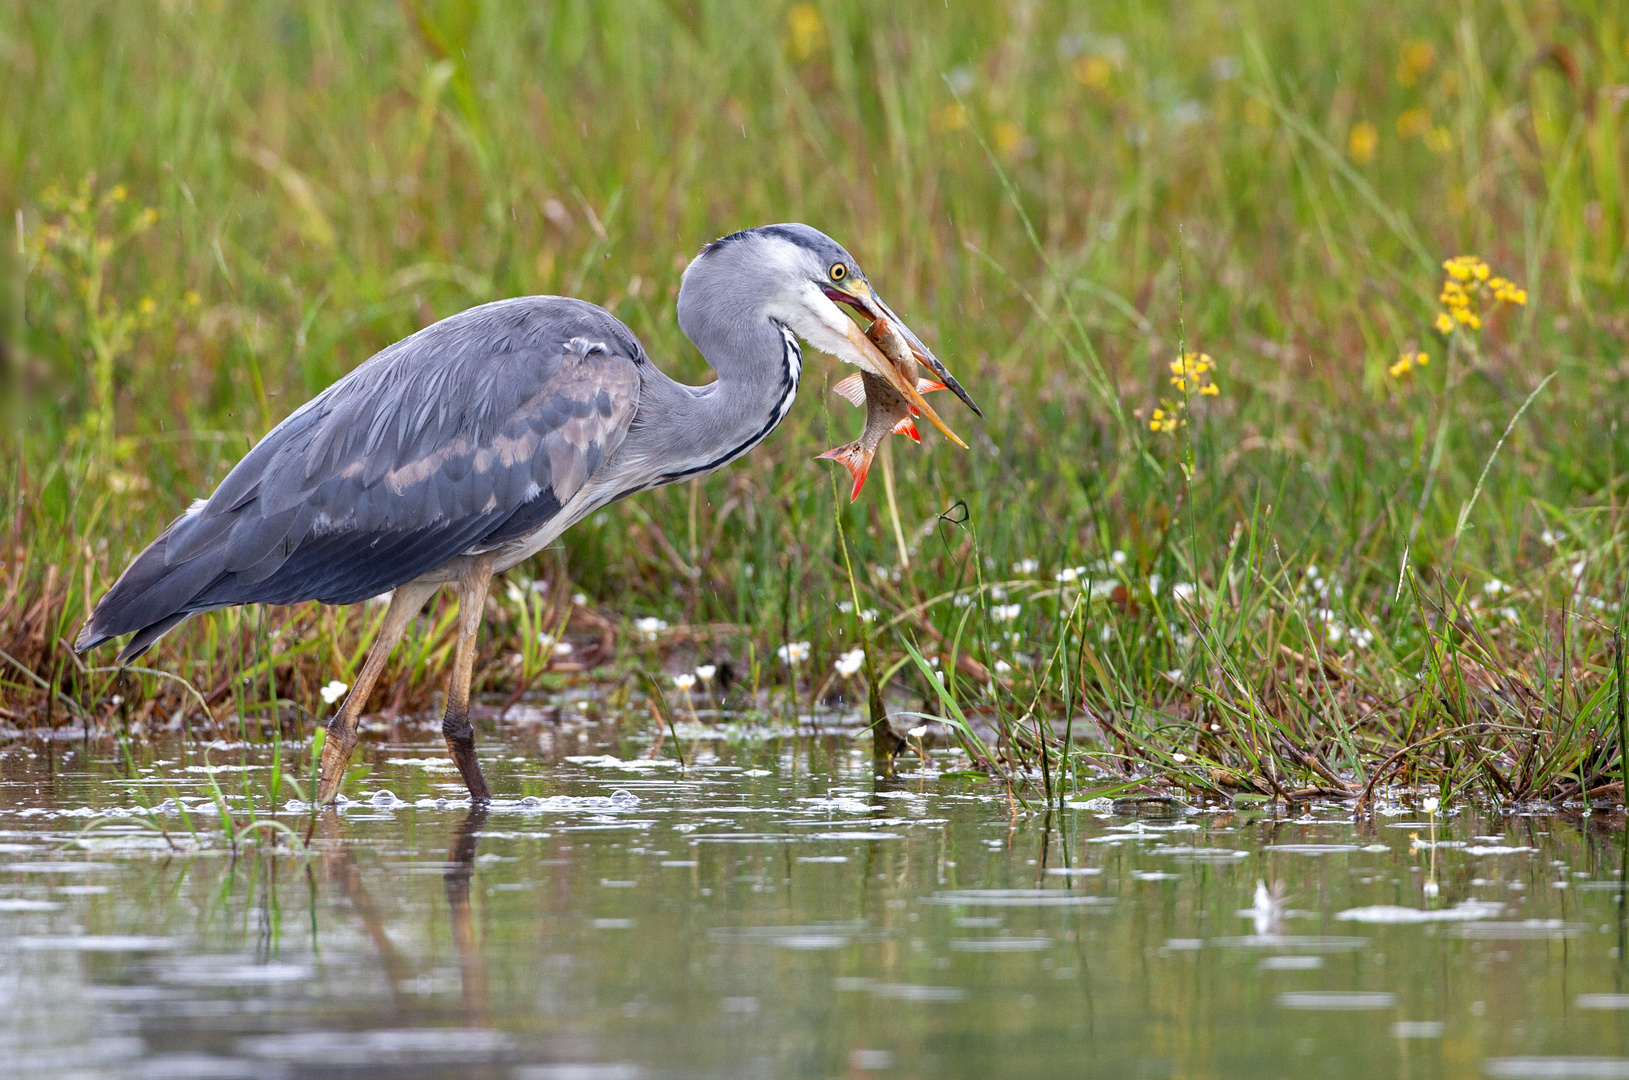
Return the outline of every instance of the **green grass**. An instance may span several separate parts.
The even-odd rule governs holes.
[[[857,634],[835,524],[843,523],[863,605],[877,608],[875,672],[930,712],[994,725],[989,767],[1052,794],[1158,777],[1189,791],[1288,794],[1416,784],[1503,801],[1576,797],[1619,778],[1612,642],[1623,587],[1629,231],[1623,88],[1629,84],[1629,5],[1127,3],[1104,11],[1056,6],[818,4],[790,9],[690,0],[609,5],[173,3],[0,5],[0,196],[8,237],[0,589],[0,720],[13,729],[87,721],[124,731],[311,725],[325,681],[351,679],[378,608],[249,611],[196,618],[143,662],[171,678],[84,666],[64,648],[92,600],[138,548],[292,408],[378,349],[428,322],[489,298],[552,290],[606,304],[677,378],[707,373],[672,314],[680,270],[703,241],[747,224],[802,219],[838,237],[985,406],[987,421],[945,409],[972,447],[894,445],[898,530],[878,475],[852,508],[815,452],[849,437],[859,417],[825,390],[836,366],[811,361],[794,415],[747,460],[701,482],[642,496],[597,515],[513,577],[545,583],[516,602],[497,590],[478,685],[505,694],[570,678],[534,642],[586,595],[566,634],[602,673],[727,658],[740,704],[767,687],[778,710],[853,685],[827,677]],[[1530,295],[1448,340],[1433,331],[1444,258],[1474,252]],[[427,705],[451,648],[449,609],[432,608],[379,685],[374,709]],[[1218,396],[1195,397],[1175,431],[1150,431],[1153,410],[1177,404],[1167,365],[1190,349],[1215,357]],[[792,640],[812,643],[794,687],[774,651]],[[1089,735],[1068,761],[1037,716]],[[631,630],[642,615],[670,624],[655,644]],[[1077,566],[1096,589],[1061,588],[1055,576]],[[1430,361],[1398,377],[1387,368],[1417,349]],[[931,659],[953,672],[940,695],[925,673]]]

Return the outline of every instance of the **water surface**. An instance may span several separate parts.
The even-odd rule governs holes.
[[[475,1076],[535,1080],[683,1077],[970,1077],[1365,1076],[1629,1077],[1629,972],[1623,961],[1622,818],[1461,812],[1434,820],[1396,804],[1356,827],[1346,806],[1121,814],[1098,802],[1047,816],[1009,800],[1004,789],[918,763],[896,782],[877,782],[851,739],[686,742],[687,768],[605,725],[488,733],[482,754],[498,803],[473,812],[438,739],[413,731],[361,747],[353,802],[313,818],[284,786],[272,813],[268,747],[14,743],[0,751],[0,1076],[161,1077]],[[213,780],[247,822],[250,808],[311,838],[309,855],[230,850],[210,801]]]

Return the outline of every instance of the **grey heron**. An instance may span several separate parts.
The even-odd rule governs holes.
[[[684,272],[677,301],[678,324],[718,376],[702,388],[677,383],[656,367],[635,335],[608,311],[576,298],[533,296],[496,301],[455,314],[387,347],[293,412],[250,450],[207,499],[197,500],[134,560],[98,602],[74,642],[79,652],[131,633],[117,659],[128,663],[193,613],[246,604],[351,604],[390,593],[380,631],[329,730],[322,756],[318,802],[334,799],[356,741],[359,715],[395,644],[435,590],[450,583],[458,594],[457,644],[441,730],[474,801],[490,799],[475,751],[468,706],[476,637],[491,579],[555,541],[571,525],[617,499],[718,469],[753,449],[787,416],[798,388],[803,359],[798,339],[884,380],[949,434],[913,384],[880,354],[838,303],[897,325],[920,360],[978,414],[970,396],[872,289],[856,260],[834,240],[804,224],[780,224],[740,231],[706,245]]]

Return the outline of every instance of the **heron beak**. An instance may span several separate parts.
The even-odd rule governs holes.
[[[827,287],[826,292],[830,299],[851,306],[870,319],[885,318],[898,328],[917,360],[933,371],[940,381],[968,406],[980,418],[985,416],[964,388],[900,317],[862,280],[853,280],[846,289]],[[908,394],[906,398],[916,405],[916,398]]]

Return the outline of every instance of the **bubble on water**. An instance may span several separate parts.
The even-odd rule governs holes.
[[[993,953],[1045,951],[1052,949],[1053,943],[1051,937],[1041,936],[1027,937],[953,938],[949,942],[950,950],[958,952]]]
[[[879,1071],[893,1068],[895,1061],[895,1054],[888,1050],[866,1049],[854,1049],[849,1056],[850,1068],[856,1071]]]
[[[1486,1059],[1482,1063],[1483,1075],[1501,1080],[1602,1080],[1629,1080],[1629,1058],[1556,1057],[1519,1057]]]
[[[1282,1008],[1319,1011],[1360,1011],[1388,1009],[1395,1006],[1398,996],[1389,992],[1367,991],[1308,991],[1280,993],[1275,1001]]]
[[[1595,993],[1593,994],[1580,994],[1576,999],[1576,1006],[1581,1009],[1592,1010],[1629,1010],[1629,994],[1617,993]]]
[[[523,808],[528,809],[533,809],[541,807],[545,804],[543,799],[537,796],[525,796],[519,801],[519,805]]]
[[[56,935],[52,936],[26,936],[13,939],[14,946],[20,949],[32,951],[114,952],[136,952],[165,951],[175,948],[177,944],[173,938],[139,935]]]
[[[1432,1039],[1442,1037],[1445,1027],[1442,1021],[1397,1021],[1392,1026],[1392,1036],[1401,1039]]]
[[[394,1065],[422,1065],[439,1063],[466,1068],[473,1063],[494,1061],[508,1054],[516,1044],[513,1035],[486,1029],[442,1027],[436,1028],[365,1031],[316,1031],[255,1036],[238,1040],[237,1050],[252,1057],[292,1063],[308,1063],[332,1072],[344,1069],[387,1069]]]
[[[391,807],[401,802],[394,793],[388,789],[380,789],[374,793],[369,801],[374,807]]]
[[[1392,905],[1377,905],[1348,909],[1335,914],[1338,920],[1372,924],[1411,924],[1437,922],[1463,922],[1490,919],[1500,914],[1505,907],[1501,903],[1469,899],[1449,908],[1428,910]]]
[[[878,997],[896,1000],[929,1003],[951,1003],[963,1001],[968,997],[968,991],[962,987],[907,984],[877,984],[871,987],[871,992]]]
[[[1264,957],[1258,964],[1258,969],[1270,971],[1279,970],[1316,970],[1322,968],[1325,962],[1322,956],[1315,955],[1283,955]]]
[[[0,898],[0,913],[27,912],[47,912],[57,910],[61,905],[51,901],[15,898]]]
[[[977,889],[943,890],[922,899],[923,904],[1016,907],[1109,907],[1114,903],[1113,898],[1086,895],[1055,889],[1014,888],[1010,889]]]
[[[617,789],[612,794],[610,798],[612,805],[621,808],[627,808],[637,805],[640,801],[639,797],[625,789]]]
[[[1453,935],[1464,938],[1502,941],[1535,940],[1562,940],[1579,936],[1586,929],[1582,924],[1553,919],[1529,919],[1516,922],[1489,922],[1471,923],[1453,928]]]

